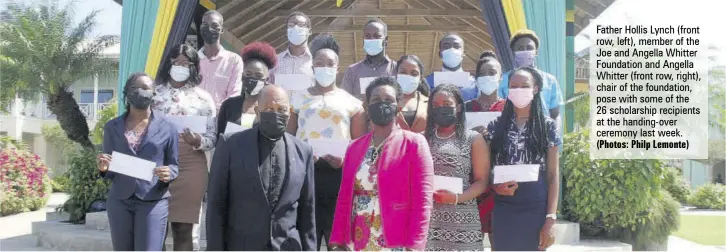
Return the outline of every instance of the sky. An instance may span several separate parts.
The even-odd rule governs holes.
[[[591,45],[591,41],[584,35],[589,34],[595,34],[596,24],[609,24],[615,26],[622,26],[628,24],[659,25],[672,25],[676,27],[681,24],[701,27],[701,41],[710,46],[716,46],[717,50],[709,51],[709,55],[716,56],[718,65],[726,65],[726,33],[723,29],[723,25],[726,24],[726,16],[723,12],[726,7],[726,0],[618,0],[603,12],[575,37],[575,53],[585,50]]]
[[[90,36],[93,37],[104,35],[121,35],[122,6],[111,0],[51,0],[54,1],[58,1],[61,7],[70,3],[74,5],[75,15],[74,21],[76,24],[82,20],[94,10],[100,10],[96,17],[97,26]],[[0,0],[0,8],[4,8],[6,4],[7,0]],[[15,0],[30,3],[36,2],[34,0]]]

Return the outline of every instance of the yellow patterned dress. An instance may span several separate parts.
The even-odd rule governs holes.
[[[354,196],[352,216],[354,230],[352,231],[353,251],[404,251],[400,248],[388,248],[382,234],[382,224],[380,212],[380,206],[378,194],[377,179],[377,168],[375,162],[379,150],[371,146],[366,153],[365,159],[360,166],[356,174],[356,178],[354,188]]]

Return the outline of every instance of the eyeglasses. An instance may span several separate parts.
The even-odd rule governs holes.
[[[304,28],[308,28],[308,24],[305,22],[290,22],[288,23],[287,24],[287,28],[294,28],[296,26]]]

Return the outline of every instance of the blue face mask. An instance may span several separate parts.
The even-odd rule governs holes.
[[[374,56],[380,54],[383,50],[383,39],[368,39],[364,40],[364,49],[369,56]]]
[[[461,65],[463,58],[463,51],[460,49],[451,48],[442,52],[442,61],[446,66],[447,67],[451,68],[455,68]]]

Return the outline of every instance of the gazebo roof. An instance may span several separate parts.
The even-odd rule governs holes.
[[[255,41],[267,41],[275,47],[278,53],[287,49],[286,24],[286,16],[293,11],[301,11],[310,17],[312,22],[313,36],[322,33],[331,33],[341,45],[341,70],[349,65],[362,59],[365,55],[362,44],[364,24],[371,18],[376,17],[381,18],[388,26],[389,33],[388,54],[395,61],[402,55],[413,54],[421,58],[426,68],[426,73],[440,70],[442,64],[438,54],[438,42],[444,34],[451,32],[461,35],[465,42],[465,51],[464,70],[471,71],[475,68],[478,55],[484,50],[493,50],[493,43],[488,31],[478,0],[345,0],[341,7],[336,7],[336,0],[239,0],[225,1],[217,0],[216,7],[223,15],[225,19],[224,25],[227,35],[225,39],[236,47]]]
[[[575,0],[575,6],[574,15],[575,35],[579,34],[590,22],[590,20],[596,18],[606,9],[617,0]]]

